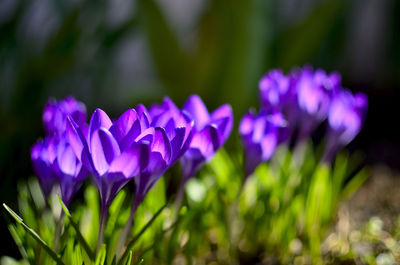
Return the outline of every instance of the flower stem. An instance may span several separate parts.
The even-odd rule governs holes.
[[[55,236],[53,240],[53,249],[56,253],[57,252],[59,241],[60,236],[61,234],[62,226],[62,222],[64,215],[64,211],[61,209],[60,215],[58,221],[57,219],[56,227]]]
[[[175,201],[175,206],[174,204],[175,212],[175,218],[176,220],[178,215],[181,207],[184,195],[185,188],[185,184],[186,184],[188,178],[182,178],[177,195]]]
[[[100,218],[99,234],[98,238],[97,251],[95,252],[98,252],[99,251],[101,246],[103,242],[104,231],[106,220],[107,215],[109,206],[107,205],[105,205],[101,207]]]
[[[118,259],[120,259],[123,253],[122,254],[122,249],[125,244],[127,238],[130,230],[131,229],[134,215],[140,202],[140,200],[135,198],[134,202],[131,209],[130,215],[119,237],[116,248],[116,254]]]

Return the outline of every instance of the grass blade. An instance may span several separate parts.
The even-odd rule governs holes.
[[[106,257],[106,246],[107,245],[103,244],[100,249],[96,259],[95,265],[104,265],[104,264]]]
[[[151,219],[140,231],[128,244],[128,245],[124,253],[118,263],[118,265],[122,265],[123,260],[124,260],[129,253],[136,242],[142,235],[151,225],[161,213],[163,210],[167,205],[168,204],[165,204],[155,213]]]
[[[81,244],[85,251],[88,255],[91,260],[94,260],[95,258],[95,254],[90,247],[84,238],[79,229],[79,227],[77,223],[72,219],[72,216],[69,211],[67,207],[62,201],[59,196],[57,196],[63,210],[65,214],[68,218],[75,231],[77,235],[77,238],[80,244]]]
[[[22,218],[17,215],[13,210],[4,203],[3,202],[3,206],[7,211],[17,222],[21,224],[26,231],[35,239],[50,256],[58,265],[64,265],[64,264],[57,254],[46,244],[36,232],[24,223]]]

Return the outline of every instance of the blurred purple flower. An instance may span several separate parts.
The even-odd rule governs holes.
[[[225,142],[229,136],[233,125],[233,114],[230,105],[226,104],[221,106],[210,114],[199,96],[195,95],[191,95],[183,106],[183,111],[185,111],[189,114],[190,118],[194,120],[195,131],[189,148],[183,156],[181,160],[181,164],[183,171],[183,182],[185,182],[198,171],[201,166],[212,158],[215,153]]]
[[[85,105],[81,102],[76,101],[76,99],[70,96],[58,102],[54,99],[50,99],[46,105],[44,109],[42,118],[43,120],[44,128],[47,134],[56,134],[60,135],[65,132],[67,123],[67,116],[71,117],[74,121],[82,127],[86,122],[86,109]]]
[[[277,109],[282,110],[288,102],[290,83],[289,78],[285,76],[281,70],[276,69],[266,73],[261,79],[259,83],[259,87],[261,102],[262,109],[268,110],[272,110]]]
[[[44,140],[40,140],[35,143],[31,150],[31,157],[36,175],[37,175],[45,196],[47,197],[55,184],[59,184],[61,189],[61,197],[64,203],[68,205],[70,201],[79,189],[84,179],[87,177],[88,173],[80,161],[76,156],[66,139],[65,136],[54,135],[52,136],[47,136]]]
[[[68,205],[79,189],[89,173],[75,154],[71,146],[67,140],[65,136],[58,138],[56,149],[57,155],[53,165],[54,170],[57,174],[59,178],[59,182],[61,190],[61,197],[64,203]]]
[[[335,94],[337,90],[341,89],[341,79],[339,73],[332,73],[328,75],[324,70],[318,69],[314,71],[311,67],[306,66],[299,70],[295,70],[292,74],[292,78],[291,82],[293,91],[297,99],[297,109],[293,108],[293,112],[300,113],[297,122],[300,127],[300,140],[301,140],[309,136],[320,123],[327,118],[333,95]],[[294,115],[288,115],[291,117]]]
[[[33,166],[34,171],[39,181],[42,190],[46,198],[49,195],[53,187],[57,182],[59,180],[57,175],[53,168],[53,164],[56,158],[57,153],[55,141],[54,137],[47,137],[43,140],[39,140],[31,147],[31,158]]]
[[[333,99],[329,110],[328,123],[329,128],[326,151],[324,160],[328,162],[332,161],[333,157],[337,150],[351,142],[361,129],[366,113],[368,104],[368,100],[365,94],[361,93],[358,93],[354,95],[348,90],[341,90],[336,93]]]
[[[287,131],[286,122],[283,116],[280,112],[276,112],[269,114],[266,112],[260,112],[259,114],[255,114],[249,111],[241,120],[239,128],[239,132],[245,152],[245,172],[246,176],[249,176],[261,162],[265,162],[269,160],[274,153],[275,149],[281,142],[285,140],[285,136]]]

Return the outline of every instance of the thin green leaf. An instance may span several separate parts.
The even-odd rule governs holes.
[[[4,203],[3,202],[3,206],[16,221],[21,224],[23,223],[23,219],[20,217],[10,208]]]
[[[155,213],[151,219],[140,231],[128,244],[128,245],[124,253],[118,263],[118,265],[122,265],[124,263],[122,263],[123,261],[129,253],[134,245],[137,241],[142,235],[151,225],[161,213],[163,210],[167,205],[168,204],[165,204]]]
[[[92,250],[86,241],[81,233],[78,225],[72,218],[72,216],[69,211],[67,207],[62,201],[58,195],[57,196],[59,201],[64,212],[68,218],[77,235],[77,238],[80,244],[81,244],[85,251],[88,255],[91,260],[94,260],[95,256],[94,252]]]
[[[368,168],[364,168],[358,172],[346,185],[343,190],[341,194],[341,199],[346,199],[350,197],[368,178],[370,175]]]
[[[129,251],[129,256],[127,262],[126,261],[125,265],[131,265],[132,259],[132,251]]]
[[[95,265],[104,265],[104,264],[106,257],[106,246],[104,243],[101,247],[96,259]]]
[[[17,222],[21,224],[26,231],[35,239],[50,256],[58,265],[64,265],[64,264],[57,254],[48,246],[47,245],[36,232],[24,223],[22,218],[18,216],[15,212],[4,203],[3,202],[3,206],[7,211]]]
[[[57,194],[57,197],[61,206],[63,210],[66,215],[66,216],[71,217],[71,215],[68,209],[59,196]]]

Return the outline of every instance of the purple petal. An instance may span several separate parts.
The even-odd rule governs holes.
[[[120,150],[117,141],[113,137],[111,133],[106,129],[101,127],[99,130],[93,132],[90,149],[91,149],[91,154],[95,170],[97,171],[96,173],[101,176],[105,174],[109,168],[110,165],[116,156],[120,155]]]
[[[190,149],[195,148],[193,149],[198,149],[203,155],[205,158],[209,159],[213,156],[216,151],[221,145],[221,139],[216,126],[214,125],[209,125],[204,128],[204,129],[197,133],[193,136],[192,141],[190,145]]]
[[[68,118],[67,129],[67,134],[66,136],[69,143],[75,154],[80,161],[89,171],[94,172],[94,167],[93,162],[91,156],[89,152],[89,145],[87,141],[88,136],[82,132],[81,127],[78,126],[73,120],[69,119]]]
[[[224,104],[213,112],[211,115],[211,121],[217,124],[218,125],[218,129],[224,140],[224,141],[228,138],[233,126],[233,114],[231,106],[227,104]]]
[[[261,141],[262,155],[262,160],[265,161],[269,160],[274,153],[275,150],[278,142],[278,136],[276,130],[265,135]]]
[[[182,170],[183,180],[185,182],[191,177],[195,175],[197,172],[204,164],[207,160],[207,158],[203,155],[199,149],[193,148],[189,148],[184,155],[181,160],[181,166]]]
[[[137,175],[139,173],[140,169],[141,150],[139,146],[134,148],[126,150],[112,162],[109,169],[109,173],[122,173],[125,178],[130,178]]]
[[[150,127],[141,133],[135,140],[135,142],[145,142],[152,143],[154,137],[155,131],[154,127]]]
[[[198,95],[193,95],[188,98],[182,109],[187,112],[194,121],[195,123],[196,128],[199,130],[203,129],[209,121],[210,120],[210,116],[206,107]]]
[[[256,168],[262,161],[262,148],[260,144],[252,143],[250,142],[245,145],[245,156],[244,160],[245,166],[245,172],[246,176],[248,176],[252,174]]]
[[[100,109],[96,109],[93,114],[90,121],[89,126],[89,134],[88,138],[89,142],[91,142],[91,138],[94,132],[98,130],[101,126],[102,127],[108,130],[112,125],[112,122],[108,116],[104,111]]]
[[[86,139],[81,139],[84,137],[80,137],[78,131],[78,125],[72,120],[68,117],[66,132],[66,136],[70,145],[74,152],[77,157],[80,158],[84,147],[84,143],[86,142]]]
[[[160,127],[156,127],[158,128],[155,128],[153,141],[151,149],[152,149],[152,152],[159,152],[164,160],[168,164],[170,160],[171,156],[171,145],[169,140],[164,129]]]
[[[120,116],[120,118],[116,121],[114,123],[110,129],[110,131],[118,142],[122,151],[131,146],[134,140],[141,132],[141,126],[140,121],[136,112],[134,109],[130,109]]]
[[[152,152],[150,155],[149,162],[147,166],[140,175],[135,179],[136,185],[136,189],[135,200],[142,201],[145,196],[150,189],[161,176],[167,168],[167,164],[159,152]]]
[[[179,160],[178,156],[180,156],[180,152],[183,146],[186,132],[186,128],[184,127],[179,127],[175,129],[175,136],[172,138],[171,143],[171,151],[172,155],[171,160],[171,164],[175,162],[178,158]]]
[[[78,162],[76,157],[71,147],[64,141],[63,141],[58,145],[57,156],[57,162],[58,166],[62,173],[67,175],[74,176],[77,171],[77,164]]]
[[[110,129],[110,131],[118,142],[122,141],[122,140],[128,133],[132,128],[132,127],[137,120],[138,119],[136,111],[133,109],[129,109],[120,116],[113,124]]]
[[[251,133],[252,133],[254,126],[254,122],[255,118],[253,114],[251,113],[246,113],[243,117],[240,123],[239,128],[239,134],[242,135],[247,135]]]
[[[136,106],[135,109],[138,115],[140,122],[141,126],[141,130],[142,132],[148,128],[151,122],[151,117],[147,110],[145,106],[141,104],[140,104]]]

